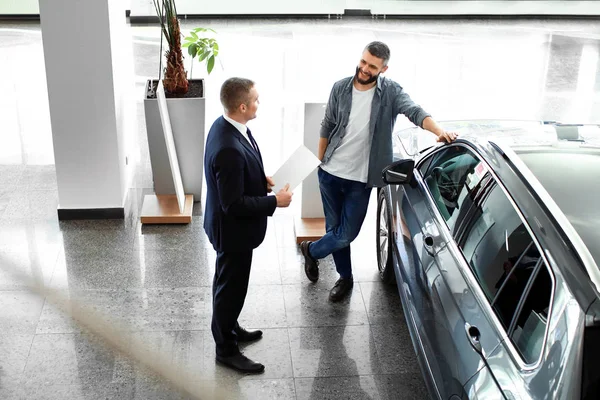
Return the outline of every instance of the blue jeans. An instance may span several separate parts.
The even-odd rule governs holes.
[[[342,278],[351,278],[352,274],[350,244],[358,235],[367,212],[371,188],[360,182],[340,178],[332,175],[319,168],[318,174],[320,189],[326,222],[326,234],[320,239],[312,243],[309,249],[311,256],[316,259],[321,259],[333,253],[336,269]]]

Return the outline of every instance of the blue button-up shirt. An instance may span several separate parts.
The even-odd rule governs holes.
[[[385,185],[382,179],[382,170],[393,161],[392,133],[398,114],[403,114],[415,125],[422,127],[423,120],[430,115],[422,109],[419,105],[415,104],[399,84],[380,75],[377,81],[377,87],[373,98],[369,126],[369,133],[372,139],[369,160],[367,186],[371,187],[375,186],[380,187]],[[331,91],[324,118],[321,125],[320,136],[328,139],[328,144],[322,161],[323,165],[327,163],[345,135],[352,104],[352,87],[354,77],[348,77],[335,83]]]

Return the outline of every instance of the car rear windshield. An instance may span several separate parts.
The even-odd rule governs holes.
[[[580,146],[572,149],[551,148],[516,150],[520,157],[544,187],[569,220],[585,244],[595,261],[596,265],[600,266],[600,148]]]

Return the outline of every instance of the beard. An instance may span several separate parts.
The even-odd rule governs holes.
[[[377,80],[380,74],[378,74],[374,76],[368,73],[366,74],[370,77],[368,79],[364,80],[359,78],[359,74],[360,70],[359,67],[356,67],[355,76],[356,81],[360,84],[363,85],[371,84]]]

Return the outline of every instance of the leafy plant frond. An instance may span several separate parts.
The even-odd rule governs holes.
[[[198,62],[206,62],[206,68],[209,75],[214,68],[215,60],[219,53],[219,46],[216,39],[211,37],[199,36],[198,33],[216,33],[213,29],[209,28],[199,27],[194,29],[190,32],[190,36],[184,38],[185,41],[184,46],[188,48],[188,53],[191,57],[193,62],[194,58],[198,57]]]

